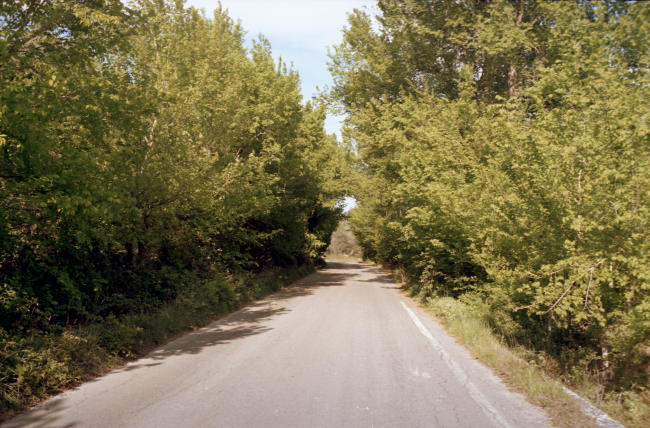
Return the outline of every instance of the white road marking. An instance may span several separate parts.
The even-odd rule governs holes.
[[[471,381],[461,367],[457,365],[440,343],[435,339],[428,329],[424,326],[420,320],[406,304],[402,301],[401,303],[414,323],[422,334],[427,338],[433,347],[440,355],[443,360],[461,383],[466,387],[471,397],[476,403],[496,425],[506,428],[510,428],[510,426],[503,416],[493,407],[485,397]]]
[[[593,417],[596,421],[596,425],[601,428],[625,428],[622,424],[608,416],[607,414],[593,405],[587,400],[569,389],[563,386],[564,391],[568,394],[575,398],[580,404],[582,411],[589,416]]]

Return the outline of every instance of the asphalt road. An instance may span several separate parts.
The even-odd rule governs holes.
[[[6,423],[1,427],[403,427],[533,427],[550,426],[543,412],[506,388],[490,371],[475,360],[393,284],[388,276],[374,266],[355,263],[330,263],[328,267],[267,298],[157,349],[146,357],[56,397]]]

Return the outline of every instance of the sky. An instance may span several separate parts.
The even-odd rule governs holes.
[[[262,33],[271,44],[273,54],[297,70],[301,79],[303,97],[306,101],[318,93],[317,88],[323,89],[333,83],[327,68],[327,48],[340,43],[342,39],[341,30],[347,23],[347,15],[355,8],[367,7],[371,14],[375,9],[375,0],[221,0],[222,5],[233,19],[240,20],[242,27],[246,32],[247,46]],[[218,4],[218,0],[190,0],[185,4],[205,10],[207,16],[211,17],[215,8]],[[325,127],[328,133],[335,133],[340,136],[339,132],[341,119],[330,115],[326,121]]]

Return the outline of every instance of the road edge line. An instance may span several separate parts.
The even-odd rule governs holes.
[[[579,395],[565,386],[563,386],[564,391],[578,401],[583,413],[595,419],[596,425],[601,428],[626,428],[622,424],[594,405],[588,400]]]
[[[435,339],[431,333],[422,323],[412,310],[402,301],[399,301],[408,314],[411,319],[423,336],[427,338],[432,346],[440,355],[443,360],[461,383],[466,387],[471,397],[482,410],[497,424],[505,428],[510,428],[510,426],[503,416],[495,409],[485,397],[471,381],[465,372],[456,364],[448,353],[439,342]]]

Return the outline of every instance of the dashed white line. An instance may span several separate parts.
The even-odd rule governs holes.
[[[485,397],[471,381],[461,367],[452,359],[448,353],[442,346],[433,336],[429,330],[424,326],[420,320],[406,304],[402,300],[401,304],[421,333],[428,339],[432,346],[440,355],[442,359],[447,365],[456,377],[467,389],[469,394],[476,403],[492,421],[498,426],[506,428],[510,428],[510,426],[503,416],[493,407]]]

